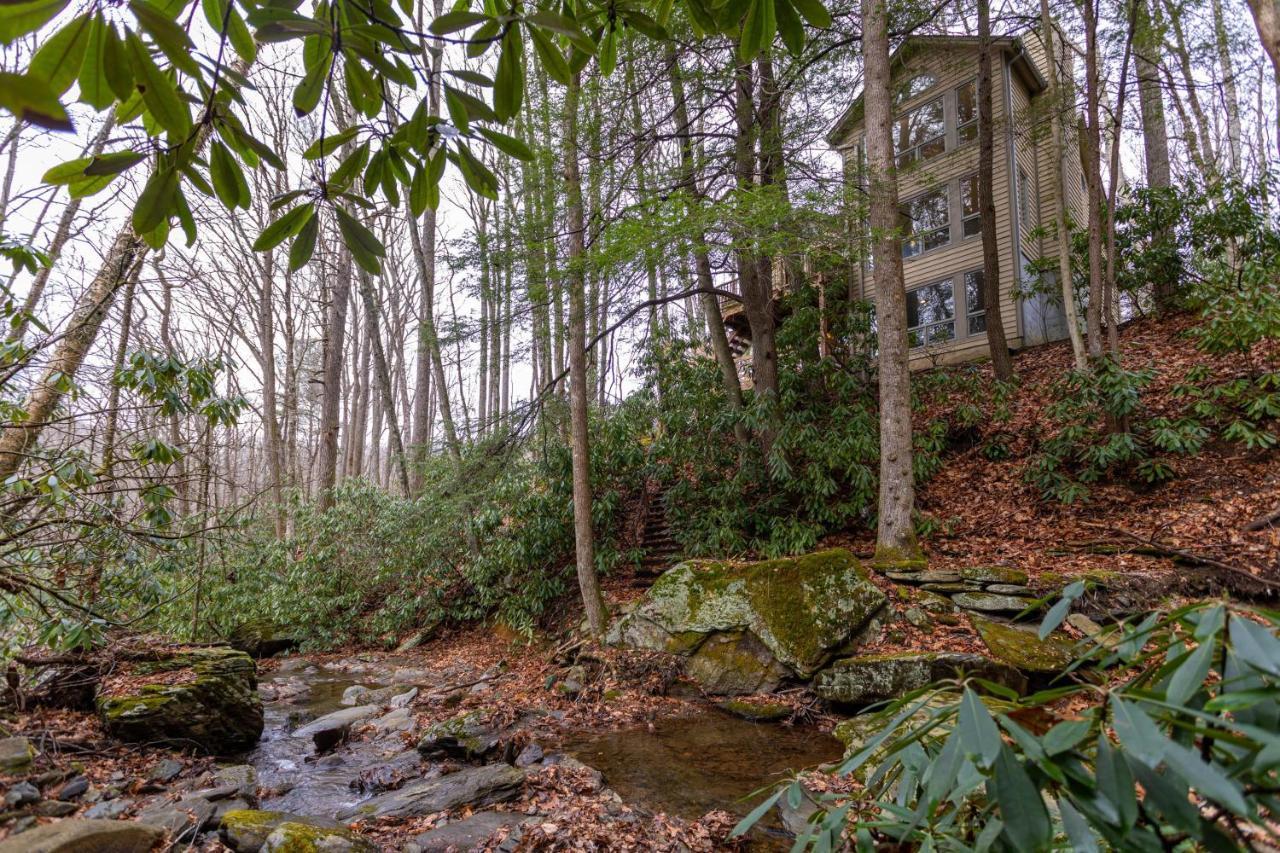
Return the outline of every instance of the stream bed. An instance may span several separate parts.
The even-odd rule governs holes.
[[[742,817],[760,800],[752,794],[799,770],[838,759],[843,749],[837,740],[815,729],[749,722],[709,708],[696,716],[657,720],[649,726],[602,732],[560,732],[544,743],[603,773],[605,783],[630,805],[644,812],[659,812],[694,820],[717,808]],[[373,666],[356,673],[344,668],[309,665],[299,659],[263,681],[265,726],[262,738],[247,760],[257,771],[264,809],[329,818],[368,799],[376,791],[360,780],[386,786],[441,775],[440,765],[422,758],[399,732],[369,734],[343,743],[328,754],[316,756],[311,739],[291,734],[304,723],[343,707],[343,692],[354,685],[378,688],[394,667]]]

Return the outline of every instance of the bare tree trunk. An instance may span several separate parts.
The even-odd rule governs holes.
[[[1221,68],[1228,137],[1228,144],[1232,175],[1240,176],[1243,167],[1242,150],[1242,134],[1239,95],[1229,39],[1224,17],[1221,0],[1212,0],[1211,5],[1216,47]]]
[[[119,413],[120,388],[114,377],[123,369],[127,355],[132,326],[135,291],[142,264],[139,260],[128,276],[122,299],[121,329],[113,361],[113,368],[107,405],[106,422],[103,433],[103,452],[99,479],[106,480],[108,489],[114,491],[112,473],[115,460],[115,446],[117,434]]]
[[[880,450],[880,469],[876,563],[884,567],[919,565],[924,561],[913,528],[914,496],[909,359],[905,294],[899,228],[899,210],[891,129],[892,107],[887,0],[862,0],[864,63],[864,95],[867,156],[878,339]]]
[[[571,446],[576,568],[579,585],[591,633],[597,640],[604,632],[606,613],[595,565],[588,420],[585,283],[583,268],[585,229],[581,181],[578,160],[578,104],[582,73],[576,72],[567,89],[564,107],[564,174],[568,236],[567,281],[569,291],[570,371]]]
[[[987,338],[995,377],[1000,381],[1007,381],[1013,378],[1013,368],[1003,324],[1000,290],[999,248],[993,186],[994,176],[994,123],[992,97],[992,50],[989,0],[978,0],[979,68],[977,85],[978,105],[979,164],[978,185],[983,255],[983,273],[982,296]]]
[[[1171,170],[1163,95],[1158,66],[1160,61],[1161,39],[1156,31],[1148,6],[1149,0],[1138,0],[1135,39],[1135,63],[1139,103],[1142,122],[1146,185],[1152,190],[1167,190],[1171,185]],[[1171,269],[1169,274],[1153,282],[1153,300],[1158,311],[1166,311],[1172,307],[1175,296],[1175,278]],[[1167,230],[1151,235],[1156,243],[1167,242],[1171,236]]]
[[[435,275],[436,211],[429,208],[423,213],[423,228],[426,234],[419,238],[416,221],[412,221],[413,235],[422,245],[415,244],[414,253],[418,260],[421,288],[418,310],[419,318],[411,440],[413,445],[412,466],[410,477],[413,495],[421,492],[423,468],[430,450],[432,426],[430,414],[432,390],[432,352]],[[427,88],[428,108],[432,115],[439,115],[441,69],[443,46],[430,51],[429,63],[431,71]],[[444,0],[432,0],[433,18],[438,18],[444,11]],[[406,207],[410,221],[414,219],[412,211]]]
[[[379,397],[390,434],[390,450],[399,475],[399,485],[404,495],[410,495],[410,486],[402,437],[394,406],[393,389],[387,358],[378,329],[378,309],[370,275],[362,270],[360,274],[359,288],[366,314]]]
[[[329,291],[322,356],[322,398],[321,403],[319,465],[317,480],[317,505],[322,512],[332,508],[337,479],[342,386],[343,360],[351,279],[353,266],[350,253],[338,238],[338,260]]]
[[[436,326],[433,311],[424,314],[421,320],[420,337],[425,337],[435,390],[435,396],[445,433],[446,449],[457,462],[461,457],[461,450],[452,412]],[[410,211],[407,217],[412,249],[423,281],[434,281],[434,251],[429,259],[425,248],[429,245],[434,249],[435,239],[434,216],[431,220],[432,228],[427,240],[420,232],[418,221]]]
[[[1092,360],[1103,355],[1102,319],[1104,304],[1104,278],[1102,242],[1104,233],[1103,210],[1104,199],[1100,167],[1102,153],[1101,138],[1100,100],[1101,73],[1098,51],[1098,24],[1096,14],[1095,0],[1082,0],[1085,34],[1086,125],[1083,130],[1085,176],[1088,198],[1088,234],[1089,300],[1086,311],[1087,351]]]

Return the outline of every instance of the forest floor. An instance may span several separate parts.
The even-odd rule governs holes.
[[[992,462],[975,446],[953,448],[943,468],[918,494],[920,508],[941,524],[923,543],[932,570],[998,563],[1026,570],[1037,593],[1050,594],[1072,578],[1091,576],[1098,587],[1082,604],[1094,618],[1153,608],[1161,602],[1228,592],[1267,599],[1265,580],[1280,580],[1280,522],[1250,526],[1280,510],[1280,472],[1275,453],[1255,453],[1219,443],[1193,458],[1171,460],[1178,477],[1166,485],[1136,490],[1124,483],[1093,483],[1089,502],[1068,506],[1045,502],[1022,477],[1027,457],[1044,434],[1043,413],[1055,382],[1071,364],[1068,345],[1055,344],[1020,353],[1014,363],[1021,381],[1004,428],[1013,436],[1010,459]],[[567,607],[561,620],[531,643],[496,625],[445,632],[419,648],[395,653],[354,650],[290,657],[287,666],[342,669],[384,684],[393,670],[415,670],[421,690],[410,708],[416,725],[399,737],[408,751],[428,726],[473,709],[518,752],[535,743],[550,756],[582,732],[652,731],[661,721],[722,713],[663,656],[613,650],[592,653],[579,690],[563,691],[565,672],[584,661],[570,653],[577,616]],[[741,844],[726,839],[737,817],[719,809],[698,817],[678,817],[618,799],[598,773],[570,762],[531,765],[520,795],[496,808],[528,818],[521,828],[519,850],[733,850]],[[45,709],[19,713],[4,727],[32,739],[41,752],[36,769],[50,792],[65,779],[82,773],[95,791],[115,790],[130,803],[123,817],[206,783],[214,760],[112,741],[91,714]],[[1184,337],[1190,318],[1129,323],[1122,336],[1125,365],[1132,369],[1154,366],[1159,372],[1145,401],[1157,411],[1173,412],[1180,404],[1170,392],[1193,365],[1206,363]],[[899,617],[906,606],[889,580],[875,576],[896,611],[863,649],[983,651],[967,616],[920,630]],[[840,719],[805,688],[767,696],[792,708],[783,724],[820,735]],[[358,822],[358,832],[391,851],[456,814]],[[615,607],[641,596],[645,580],[623,574],[608,579],[605,593]],[[874,541],[862,531],[835,535],[824,541],[869,556]],[[815,790],[848,784],[828,775],[813,774],[806,781]],[[1237,359],[1209,361],[1220,377],[1242,370]],[[158,783],[156,769],[168,760],[181,765],[175,777]],[[282,663],[263,661],[263,682],[283,677]],[[201,842],[206,850],[223,849],[212,833]],[[489,849],[499,846],[508,830],[498,830]],[[1280,353],[1253,354],[1279,364]],[[84,813],[90,805],[82,800],[72,813]]]

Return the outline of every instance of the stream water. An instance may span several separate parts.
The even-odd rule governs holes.
[[[693,819],[717,808],[742,816],[754,805],[751,794],[794,771],[838,758],[842,749],[836,740],[815,730],[746,722],[714,710],[696,717],[661,720],[646,728],[566,735],[558,748],[602,772],[607,783],[627,802],[641,808]],[[247,759],[257,769],[259,785],[266,791],[262,808],[327,818],[373,794],[351,783],[363,777],[415,779],[440,772],[405,746],[400,734],[352,740],[324,756],[315,756],[311,739],[292,737],[290,732],[309,720],[340,708],[343,691],[352,685],[379,686],[379,679],[360,673],[317,666],[287,666],[263,682],[265,726],[261,741]]]

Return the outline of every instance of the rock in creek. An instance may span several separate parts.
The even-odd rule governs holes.
[[[227,812],[223,817],[219,832],[222,843],[237,853],[254,853],[266,849],[307,851],[332,849],[317,845],[317,840],[338,837],[351,844],[363,843],[335,821],[324,818],[296,815],[275,811],[243,810]],[[274,847],[266,847],[269,840],[281,829],[285,830],[281,836],[273,841]],[[284,847],[283,842],[291,838],[300,844],[296,848]],[[352,849],[361,850],[372,849],[367,845],[363,847],[334,847],[333,850]]]
[[[479,847],[498,831],[505,828],[515,826],[525,820],[524,815],[507,812],[484,811],[460,820],[452,820],[442,826],[417,836],[405,848],[405,853],[447,853],[451,851],[470,851]]]
[[[230,645],[234,648],[245,652],[254,658],[267,658],[295,648],[299,645],[298,639],[290,634],[288,630],[265,620],[253,620],[236,625],[231,631],[228,638]]]
[[[213,829],[215,808],[213,804],[201,797],[188,797],[173,803],[161,803],[148,807],[139,813],[137,818],[140,823],[165,828],[172,840],[178,842],[189,840],[207,826]]]
[[[977,675],[1021,691],[1026,687],[1026,678],[1011,667],[979,655],[947,652],[907,652],[903,653],[859,656],[838,660],[829,668],[819,673],[814,680],[814,689],[822,697],[831,701],[849,705],[865,705],[895,698],[943,679],[952,678],[962,671],[968,675]]]
[[[457,808],[464,805],[479,807],[509,800],[518,795],[525,777],[525,772],[505,764],[493,764],[479,767],[467,768],[439,778],[420,781],[374,797],[356,806],[344,809],[337,814],[338,820],[384,817],[413,817]]]
[[[166,834],[162,828],[129,821],[65,819],[58,822],[36,827],[0,843],[0,853],[148,853]]]
[[[98,710],[110,734],[123,740],[188,748],[194,746],[211,753],[234,753],[255,745],[263,729],[263,707],[257,689],[255,664],[246,653],[228,648],[201,648],[177,651],[162,660],[135,663],[121,685],[129,685],[136,680],[144,682],[135,687],[123,686],[97,697]]]
[[[500,735],[492,729],[477,711],[468,711],[434,724],[427,728],[417,746],[418,751],[425,755],[445,755],[465,760],[475,760],[483,758],[493,752],[501,741]]]
[[[323,716],[299,728],[292,733],[293,737],[301,738],[308,737],[312,739],[317,752],[326,752],[345,740],[352,726],[378,714],[381,710],[380,705],[370,704],[340,710]]]
[[[691,658],[690,673],[715,692],[756,692],[784,674],[808,678],[869,623],[886,602],[884,594],[868,580],[865,571],[851,553],[841,548],[803,556],[755,563],[732,563],[701,560],[684,562],[659,577],[640,604],[611,627],[607,639],[614,644],[677,654]],[[715,637],[716,643],[695,663],[699,651]]]

